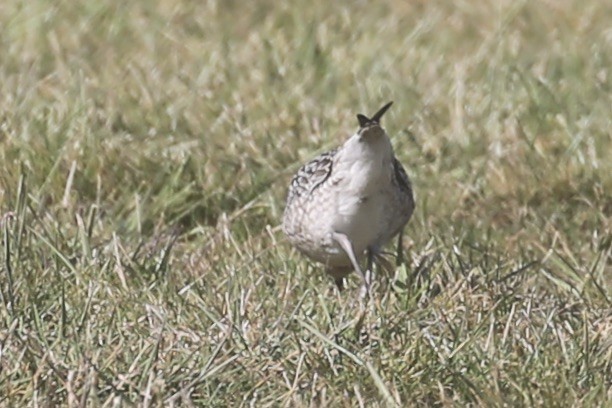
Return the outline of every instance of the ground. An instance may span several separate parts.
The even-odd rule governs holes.
[[[444,1],[254,1],[31,1],[5,0],[0,5],[0,367],[0,406],[190,406],[606,406],[612,399],[612,30],[612,3],[598,0],[448,2]],[[414,182],[417,209],[405,232],[405,264],[378,278],[370,304],[360,307],[356,274],[341,295],[321,268],[291,249],[279,228],[288,182],[301,163],[340,143],[357,128],[356,113],[370,114],[389,100],[396,103],[384,119],[397,153]]]

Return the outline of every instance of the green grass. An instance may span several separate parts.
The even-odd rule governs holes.
[[[0,406],[113,406],[133,404],[147,406],[603,406],[612,402],[612,6],[606,1],[383,2],[298,2],[84,1],[7,0],[0,5],[0,367]],[[406,231],[407,264],[379,284],[367,309],[360,309],[356,276],[340,296],[322,270],[291,249],[278,228],[290,175],[316,153],[341,143],[356,127],[355,113],[370,114],[389,100],[396,101],[385,122],[397,152],[413,180],[418,207]]]

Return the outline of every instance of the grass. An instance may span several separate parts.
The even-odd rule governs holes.
[[[381,2],[245,2],[136,1],[126,2],[10,0],[0,4],[0,320],[0,406],[432,406],[607,406],[612,399],[612,31],[612,6],[603,1]],[[356,127],[355,113],[371,113],[388,100],[396,101],[385,120],[397,153],[414,182],[418,206],[407,230],[406,263],[380,284],[368,308],[360,310],[355,276],[341,296],[323,271],[290,249],[278,227],[288,181],[298,166],[318,152],[341,143]]]

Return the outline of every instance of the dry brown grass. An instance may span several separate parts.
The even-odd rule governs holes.
[[[114,405],[199,406],[453,406],[606,406],[612,398],[611,228],[612,208],[612,92],[612,7],[603,1],[495,2],[383,2],[375,6],[357,2],[176,2],[171,0],[119,2],[3,1],[0,8],[0,221],[2,240],[0,267],[0,406]],[[355,127],[354,113],[370,111],[389,99],[396,102],[386,121],[397,152],[414,181],[418,208],[407,232],[408,264],[379,286],[368,309],[359,311],[355,281],[341,297],[319,268],[290,250],[278,228],[288,178],[305,159],[342,141]]]

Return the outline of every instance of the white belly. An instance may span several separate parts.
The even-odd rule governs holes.
[[[386,218],[383,191],[378,191],[367,196],[346,196],[338,198],[337,212],[331,225],[333,231],[346,234],[352,243],[356,254],[360,254],[368,248],[377,244],[376,241],[381,234],[381,229],[385,228],[387,222]]]

